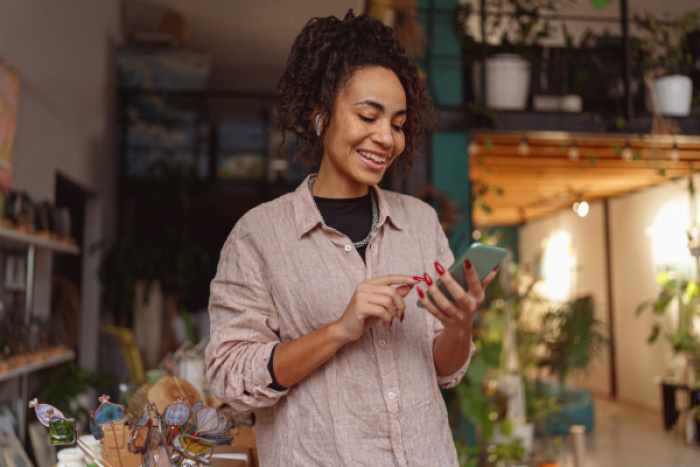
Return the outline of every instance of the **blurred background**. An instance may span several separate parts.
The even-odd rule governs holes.
[[[163,377],[187,381],[196,399],[226,410],[208,391],[202,355],[208,336],[207,294],[222,245],[237,220],[251,208],[295,189],[311,169],[293,161],[294,138],[275,131],[271,124],[278,101],[276,86],[295,36],[311,17],[367,12],[394,28],[420,72],[436,110],[439,129],[407,178],[384,180],[384,186],[434,204],[456,255],[474,241],[502,245],[510,250],[477,320],[475,337],[478,353],[460,386],[444,392],[462,465],[695,465],[700,462],[698,434],[700,356],[698,262],[700,238],[696,190],[700,157],[700,12],[696,1],[608,0],[205,0],[99,0],[0,0],[0,432],[7,442],[2,449],[6,465],[51,467],[57,460],[27,404],[34,397],[74,415],[84,427],[102,392],[129,408],[132,398],[155,388],[169,398]],[[239,445],[254,452],[254,418],[228,411]]]

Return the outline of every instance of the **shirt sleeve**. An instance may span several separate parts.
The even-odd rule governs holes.
[[[437,261],[447,269],[454,263],[454,255],[449,246],[448,240],[437,217],[437,213],[435,218],[437,242]],[[469,355],[464,364],[456,371],[453,374],[445,376],[438,376],[438,382],[441,387],[446,388],[450,388],[455,386],[459,383],[466,372],[470,363],[472,357],[477,350],[473,342],[470,342],[470,350]],[[443,330],[444,326],[438,319],[430,315],[433,320],[434,338],[433,343]]]
[[[235,229],[222,249],[216,275],[211,284],[209,305],[210,325],[210,341],[206,349],[207,376],[211,389],[215,395],[238,411],[246,412],[273,405],[289,391],[276,391],[269,386],[273,381],[267,366],[274,348],[279,342],[279,320],[261,270],[261,259],[254,259],[255,249],[239,238]]]

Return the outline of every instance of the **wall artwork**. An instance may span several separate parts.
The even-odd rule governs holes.
[[[0,57],[0,190],[6,193],[9,191],[12,172],[12,151],[14,138],[16,130],[19,97],[20,89],[18,73]]]

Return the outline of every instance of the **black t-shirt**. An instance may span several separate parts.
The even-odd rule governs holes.
[[[366,195],[358,198],[346,198],[342,199],[314,197],[317,206],[327,226],[333,228],[346,235],[354,242],[362,241],[366,237],[370,230],[372,222],[371,194]],[[364,262],[365,256],[366,246],[357,249]]]

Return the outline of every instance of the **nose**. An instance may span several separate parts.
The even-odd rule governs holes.
[[[392,147],[394,143],[392,133],[392,129],[391,122],[383,122],[377,126],[375,131],[372,136],[373,141],[380,145],[384,148],[388,150]]]

